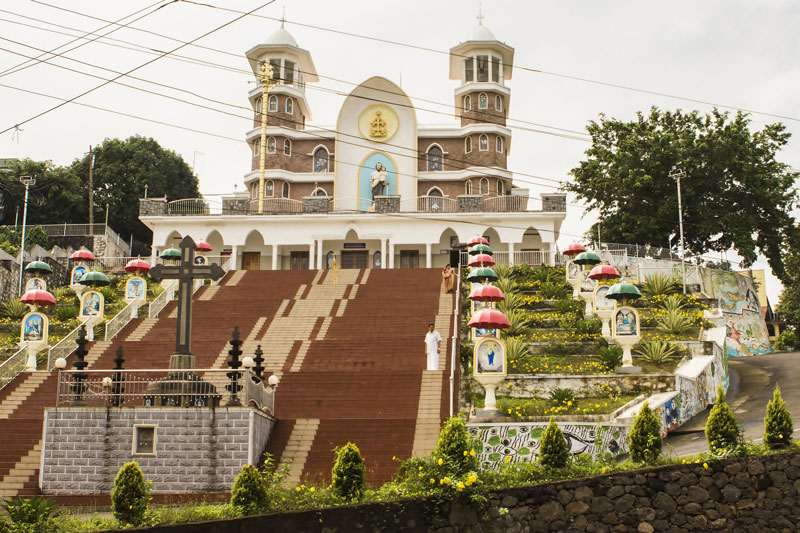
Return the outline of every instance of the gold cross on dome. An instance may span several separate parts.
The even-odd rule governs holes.
[[[373,137],[384,137],[388,134],[386,121],[383,119],[381,111],[376,111],[374,117],[370,123],[370,135]]]

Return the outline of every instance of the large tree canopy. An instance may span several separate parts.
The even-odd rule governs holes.
[[[0,224],[7,225],[22,224],[25,190],[19,179],[22,176],[33,176],[36,181],[29,188],[27,219],[28,225],[45,224],[58,224],[78,222],[85,223],[88,210],[88,202],[83,200],[80,179],[69,167],[59,167],[50,162],[39,162],[28,159],[22,160],[8,160],[7,166],[0,175],[0,192],[3,196],[3,213],[0,217]]]
[[[800,235],[795,235],[784,253],[785,269],[785,275],[783,279],[783,290],[780,296],[780,300],[777,307],[777,311],[787,324],[794,327],[796,331],[800,331]]]
[[[588,207],[599,212],[603,241],[664,246],[679,230],[676,183],[668,175],[673,166],[684,169],[687,175],[681,182],[685,241],[687,249],[696,254],[733,249],[749,264],[755,260],[759,251],[767,257],[774,273],[782,279],[785,273],[781,252],[784,243],[796,230],[789,211],[797,204],[797,194],[793,187],[794,177],[786,165],[775,160],[776,154],[788,141],[790,135],[780,123],[766,126],[762,131],[751,132],[747,115],[740,112],[733,117],[715,110],[709,115],[663,111],[653,107],[648,117],[640,113],[635,121],[625,122],[601,115],[599,122],[591,121],[587,128],[593,144],[586,152],[587,158],[570,172],[576,179],[565,187],[587,202]],[[590,232],[595,235],[596,224]]]

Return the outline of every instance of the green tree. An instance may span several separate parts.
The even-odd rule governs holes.
[[[27,225],[74,223],[85,223],[88,211],[88,201],[82,191],[86,186],[70,167],[60,167],[49,161],[42,162],[25,159],[22,160],[10,160],[0,173],[0,192],[2,199],[0,222],[5,225],[22,224],[23,215],[25,188],[19,180],[20,176],[33,176],[37,182],[29,187],[27,219]]]
[[[231,490],[231,505],[238,509],[244,515],[250,515],[255,514],[260,511],[264,511],[268,502],[267,490],[261,475],[257,468],[250,465],[243,465],[241,470],[235,480]]]
[[[348,500],[359,500],[363,494],[366,488],[364,477],[365,465],[358,448],[353,442],[349,442],[344,445],[335,449],[335,462],[332,471],[332,477],[331,486],[335,493]]]
[[[542,465],[551,468],[562,468],[566,466],[569,454],[565,437],[555,421],[555,417],[551,415],[548,425],[541,436],[539,460]]]
[[[717,389],[718,396],[716,404],[711,408],[705,429],[705,433],[710,452],[716,452],[718,451],[723,452],[737,448],[742,444],[743,438],[742,431],[730,407],[725,401],[725,392],[721,385]]]
[[[662,448],[661,425],[655,414],[649,406],[646,401],[635,418],[629,436],[629,446],[631,457],[634,462],[650,464],[654,463],[660,454]]]
[[[794,179],[787,166],[775,159],[778,151],[788,142],[790,135],[780,123],[768,125],[759,131],[751,132],[749,115],[739,112],[733,117],[715,110],[709,115],[701,115],[697,112],[663,111],[653,107],[648,116],[638,113],[635,120],[627,122],[601,115],[598,122],[592,121],[586,126],[593,142],[581,164],[570,172],[576,179],[565,187],[600,215],[602,239],[606,241],[664,246],[670,234],[678,234],[677,194],[675,182],[668,175],[673,166],[684,168],[687,178],[681,181],[685,240],[688,250],[698,254],[711,250],[722,251],[734,248],[746,263],[753,263],[759,251],[767,257],[774,273],[780,278],[784,278],[784,266],[781,254],[785,240],[796,232],[790,211],[797,203],[797,194],[793,187]],[[587,234],[594,236],[598,232],[595,224]]]
[[[776,384],[773,394],[773,398],[768,404],[764,421],[765,425],[764,442],[768,445],[777,448],[787,447],[792,440],[793,426],[793,422],[790,414],[783,399],[778,385]]]
[[[142,471],[137,462],[133,461],[124,464],[119,471],[114,481],[114,486],[111,493],[111,504],[114,517],[122,522],[137,525],[142,522],[149,505],[150,497],[150,485],[145,479]]]
[[[441,429],[437,446],[433,453],[433,457],[442,461],[442,465],[450,476],[457,477],[478,469],[479,465],[468,430],[463,420],[456,416],[448,419]]]
[[[786,267],[786,274],[783,280],[783,290],[776,310],[787,324],[794,327],[795,331],[800,331],[800,237],[795,237],[789,244],[784,255],[784,260]]]

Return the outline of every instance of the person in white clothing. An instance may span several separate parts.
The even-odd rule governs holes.
[[[440,344],[442,339],[439,333],[434,328],[434,323],[430,323],[428,329],[425,339],[425,344],[427,363],[427,370],[439,370],[439,358]]]

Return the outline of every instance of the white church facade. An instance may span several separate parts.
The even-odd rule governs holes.
[[[506,161],[511,149],[511,129],[507,127],[514,49],[496,39],[484,25],[477,25],[467,40],[450,50],[449,78],[459,83],[454,92],[455,122],[449,126],[419,124],[412,101],[397,84],[383,77],[371,77],[353,90],[341,106],[335,128],[305,126],[311,114],[305,86],[319,80],[310,52],[300,48],[283,26],[245,54],[258,83],[247,95],[253,110],[253,128],[245,134],[252,153],[251,172],[244,177],[245,191],[223,197],[220,208],[212,209],[205,199],[140,199],[140,218],[153,232],[153,254],[174,246],[185,234],[209,242],[217,255],[232,257],[231,269],[323,269],[335,264],[342,268],[394,268],[439,267],[456,262],[465,242],[478,233],[487,237],[495,251],[509,262],[552,263],[558,255],[555,246],[566,211],[566,195],[558,193],[543,193],[515,187]],[[264,63],[272,66],[272,77],[266,99],[259,74]]]

